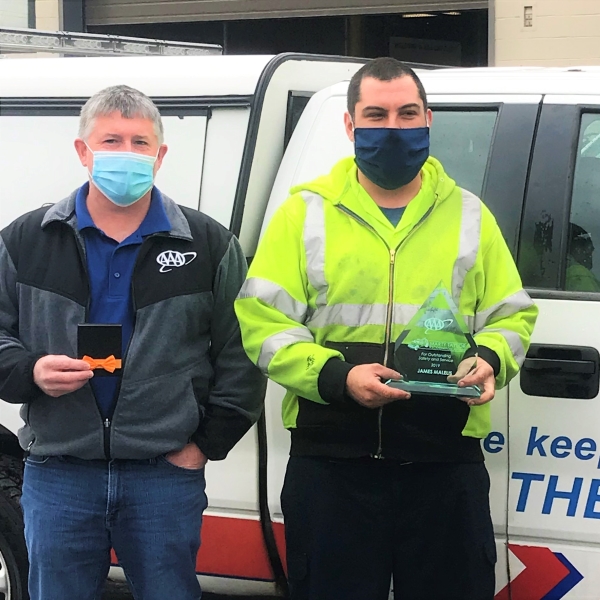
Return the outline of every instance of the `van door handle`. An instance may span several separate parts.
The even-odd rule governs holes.
[[[600,354],[596,348],[588,346],[577,346],[550,344],[537,344],[533,343],[530,347],[524,362],[520,377],[520,388],[526,395],[544,397],[570,399],[590,399],[597,398],[600,391]]]
[[[596,367],[595,363],[590,361],[574,360],[544,359],[538,358],[525,358],[523,369],[539,371],[542,370],[548,370],[557,373],[592,374],[596,372]]]

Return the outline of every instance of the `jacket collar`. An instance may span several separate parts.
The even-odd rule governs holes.
[[[189,224],[181,208],[170,198],[162,193],[164,209],[171,224],[171,230],[163,234],[157,234],[179,238],[190,241],[194,241]],[[67,197],[51,206],[45,215],[41,225],[44,229],[50,222],[62,222],[77,230],[77,221],[75,211],[75,204],[78,189],[76,190]]]
[[[394,228],[362,186],[358,183],[356,165],[352,156],[338,162],[329,174],[321,177],[312,182],[294,187],[290,190],[294,193],[306,190],[321,195],[326,201],[349,210],[362,219],[382,237],[388,245],[396,247],[419,223],[428,216],[438,203],[450,196],[456,184],[445,174],[441,165],[435,158],[429,157],[421,172],[422,178],[421,189],[408,205],[399,225]]]

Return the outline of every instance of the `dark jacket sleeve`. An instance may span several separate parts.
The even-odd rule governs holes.
[[[7,229],[0,236],[0,399],[12,403],[25,403],[41,395],[41,391],[33,381],[33,367],[41,355],[34,354],[28,351],[19,340],[18,330],[17,272],[4,239]]]
[[[321,397],[327,402],[331,404],[344,404],[353,403],[356,401],[346,392],[346,383],[347,377],[350,371],[355,365],[349,363],[338,358],[331,358],[325,364],[321,370],[318,379],[318,390]]]
[[[213,288],[214,305],[211,328],[211,341],[210,356],[214,374],[208,402],[204,416],[192,439],[210,460],[223,460],[228,453],[258,419],[263,408],[266,380],[255,365],[249,360],[242,346],[239,324],[234,311],[234,301],[245,279],[247,268],[246,259],[236,238],[232,237],[218,267]]]

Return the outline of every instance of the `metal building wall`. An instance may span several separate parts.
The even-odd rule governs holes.
[[[284,0],[168,0],[86,0],[85,12],[87,25],[98,25],[223,20],[258,19],[315,16],[327,16],[361,14],[396,13],[477,9],[488,9],[489,0]]]

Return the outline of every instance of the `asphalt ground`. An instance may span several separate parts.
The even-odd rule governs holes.
[[[105,593],[102,600],[133,600],[133,597],[129,591],[126,583],[109,582],[107,584]],[[202,600],[273,600],[273,598],[261,597],[256,596],[252,597],[246,597],[218,595],[204,593],[202,596]]]

